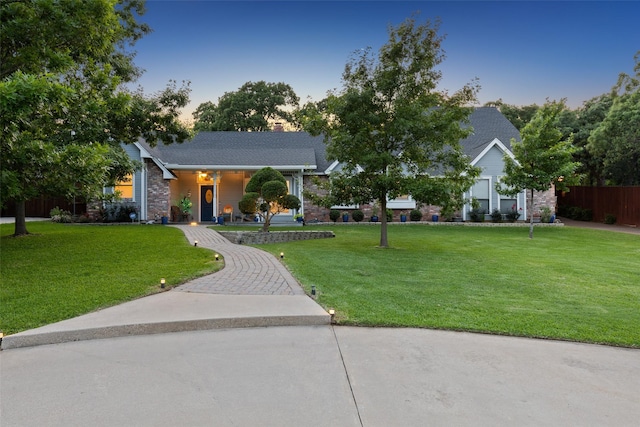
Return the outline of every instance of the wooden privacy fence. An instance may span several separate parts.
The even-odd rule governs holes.
[[[564,193],[558,192],[558,206],[579,207],[586,209],[591,209],[593,212],[593,221],[600,222],[604,222],[606,215],[611,214],[616,216],[618,225],[631,225],[640,226],[640,186],[628,187],[595,187],[571,186],[569,192]]]
[[[69,201],[65,198],[52,198],[40,197],[26,202],[25,207],[26,217],[50,217],[50,211],[55,207],[59,207],[60,209],[67,210],[73,214],[79,215],[86,212],[86,203],[79,201],[74,205],[74,203]],[[1,212],[2,216],[15,216],[15,203],[9,202],[5,208]]]

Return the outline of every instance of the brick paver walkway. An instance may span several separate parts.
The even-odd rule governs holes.
[[[198,278],[176,288],[175,291],[238,295],[304,295],[304,291],[296,280],[277,258],[270,254],[255,248],[231,243],[214,230],[202,225],[195,226],[187,225],[172,225],[183,231],[189,242],[193,245],[196,239],[198,242],[198,246],[210,249],[218,253],[224,257],[224,268],[213,274]]]

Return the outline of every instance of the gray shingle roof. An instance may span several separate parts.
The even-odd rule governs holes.
[[[474,129],[473,133],[461,142],[464,152],[473,160],[482,152],[487,145],[497,138],[508,148],[511,149],[511,139],[513,138],[517,141],[521,141],[520,133],[514,125],[501,113],[495,107],[480,107],[475,109],[469,118],[470,124]]]
[[[315,168],[316,173],[325,171],[331,164],[326,158],[326,148],[322,136],[314,137],[305,132],[200,132],[192,140],[179,144],[165,145],[161,143],[152,149],[146,142],[141,142],[145,149],[170,169],[187,168],[191,167],[211,169],[240,168],[244,167],[255,169],[267,166],[283,169],[289,167]],[[497,138],[509,149],[511,137],[520,140],[519,131],[494,107],[479,107],[470,116],[470,124],[474,129],[474,133],[461,142],[464,151],[471,159],[475,159],[487,145]]]
[[[178,165],[183,167],[196,166],[207,166],[211,168],[249,167],[258,168],[265,166],[272,166],[277,168],[296,167],[309,167],[324,170],[329,164],[325,158],[325,147],[322,136],[314,137],[304,132],[200,132],[192,140],[179,144],[165,145],[161,143],[152,148],[144,142],[140,142],[151,154],[170,168]]]

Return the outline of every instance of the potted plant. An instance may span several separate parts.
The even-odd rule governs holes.
[[[302,213],[298,213],[293,216],[294,220],[300,223],[302,223],[304,219],[304,217]]]
[[[340,216],[340,211],[339,211],[335,209],[331,209],[329,213],[329,217],[331,221],[336,222]]]
[[[402,222],[406,222],[407,219],[407,215],[405,211],[401,211],[400,216],[400,221]]]
[[[178,203],[178,205],[180,209],[182,217],[183,220],[187,220],[188,221],[191,214],[191,209],[193,204],[188,196],[183,196]]]
[[[352,212],[352,217],[355,222],[359,222],[363,220],[364,218],[364,214],[362,210],[357,209]]]
[[[377,202],[374,202],[372,206],[372,209],[371,222],[378,222],[379,219],[378,214],[378,207]]]
[[[343,222],[348,222],[349,218],[349,212],[345,211],[342,215],[342,218]]]

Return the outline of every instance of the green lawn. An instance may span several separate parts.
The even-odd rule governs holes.
[[[66,225],[47,222],[27,223],[28,230],[36,235],[15,238],[10,236],[14,230],[14,224],[0,224],[0,331],[9,334],[59,321],[159,291],[160,278],[165,278],[168,286],[179,284],[197,276],[215,271],[218,267],[213,259],[211,251],[189,245],[181,231],[171,227],[136,225]]]
[[[528,228],[435,227],[422,225],[391,225],[389,231],[391,249],[377,249],[379,228],[375,226],[309,226],[304,229],[331,229],[337,234],[335,239],[301,241],[260,246],[274,254],[285,253],[285,262],[309,293],[315,284],[320,304],[336,309],[339,324],[438,328],[583,341],[640,348],[640,236],[564,227],[536,228],[533,240],[528,240]],[[0,330],[8,334],[54,322],[158,291],[159,278],[164,277],[171,286],[217,269],[211,251],[189,245],[180,230],[170,227],[135,225],[110,226],[28,223],[29,230],[39,235],[17,238],[7,236],[13,232],[13,224],[0,225]]]
[[[351,325],[425,327],[571,340],[627,346],[640,347],[640,236],[564,227],[536,228],[533,240],[528,239],[528,228],[435,227],[415,225],[391,225],[389,231],[391,249],[378,249],[379,227],[355,226],[335,226],[336,239],[303,241],[260,246],[273,254],[285,253],[285,263],[309,292],[312,285],[316,286],[319,304],[336,309],[338,323]]]

